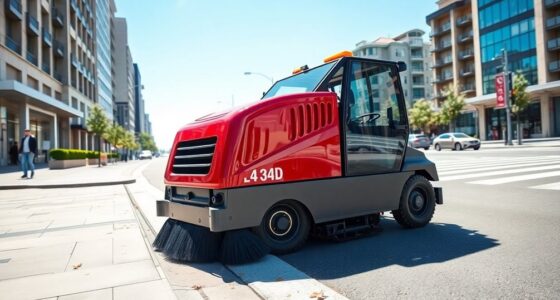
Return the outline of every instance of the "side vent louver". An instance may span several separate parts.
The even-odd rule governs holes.
[[[217,139],[216,137],[215,137],[196,140],[178,142],[173,162],[172,170],[174,174],[189,175],[204,175],[209,173],[211,166]]]

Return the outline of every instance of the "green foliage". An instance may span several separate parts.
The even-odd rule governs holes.
[[[74,149],[53,149],[49,151],[50,158],[57,160],[66,160],[83,159],[87,158],[92,159],[97,159],[100,154],[98,151],[94,151]]]
[[[436,123],[436,114],[432,109],[429,102],[424,99],[422,99],[414,103],[413,107],[409,111],[409,119],[410,123],[414,128],[419,129],[425,132],[429,132],[429,127],[435,123]]]
[[[442,91],[446,98],[441,108],[438,118],[438,124],[443,125],[449,125],[450,131],[454,131],[454,121],[458,116],[465,105],[464,94],[457,94],[454,90],[453,86],[450,85]]]
[[[528,107],[529,103],[529,97],[526,91],[526,89],[529,84],[522,73],[518,72],[513,76],[513,88],[511,93],[512,95],[512,114],[518,115],[524,111]]]
[[[117,148],[122,148],[124,145],[124,141],[125,129],[119,125],[118,124],[114,124],[107,129],[103,136],[104,139]]]
[[[109,123],[104,111],[100,106],[96,104],[93,107],[90,112],[86,122],[87,124],[88,130],[98,135],[102,136],[105,132],[109,126]]]
[[[144,150],[149,150],[153,152],[157,152],[159,150],[158,149],[154,141],[152,136],[145,132],[140,134],[139,139],[140,148]]]

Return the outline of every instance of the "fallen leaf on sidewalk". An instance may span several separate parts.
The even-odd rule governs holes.
[[[323,291],[318,291],[320,292],[313,292],[310,296],[310,298],[313,298],[319,300],[323,300],[327,298],[327,296],[325,296]]]
[[[200,285],[193,285],[191,288],[195,290],[199,290],[203,287]]]
[[[80,264],[73,265],[73,269],[75,270],[81,267],[82,265],[82,263],[78,263]]]

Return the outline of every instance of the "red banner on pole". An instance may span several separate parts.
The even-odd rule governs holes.
[[[496,98],[496,108],[503,108],[506,106],[505,99],[505,91],[504,76],[503,74],[499,74],[495,76],[495,80]]]

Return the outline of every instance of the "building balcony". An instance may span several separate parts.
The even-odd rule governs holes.
[[[21,54],[21,47],[20,43],[19,43],[10,37],[6,35],[5,38],[5,43],[4,43],[6,47],[19,54]]]
[[[432,67],[433,68],[437,68],[445,66],[453,63],[453,60],[451,56],[447,56],[442,59],[437,59],[435,63]]]
[[[43,62],[42,65],[42,70],[46,73],[50,74],[50,64],[47,62]]]
[[[412,83],[413,87],[423,87],[425,86],[425,82],[423,81],[413,81]]]
[[[560,5],[560,0],[545,0],[545,5],[547,8],[551,8],[554,7],[558,5]]]
[[[452,47],[452,43],[450,42],[441,42],[443,43],[436,44],[431,50],[431,52],[437,52],[442,51],[448,49]]]
[[[53,6],[51,10],[51,14],[53,22],[53,25],[58,27],[60,28],[64,27],[64,17],[60,12],[58,9]]]
[[[451,24],[452,23],[448,22],[436,28],[430,33],[430,37],[432,37],[440,35],[450,31],[451,29]]]
[[[72,53],[71,54],[71,62],[72,66],[76,67],[74,68],[79,68],[79,62],[76,56]]]
[[[459,26],[465,25],[471,23],[472,21],[472,16],[470,15],[466,15],[457,19],[456,24]]]
[[[423,68],[411,68],[411,72],[414,74],[423,74],[425,72]]]
[[[40,32],[39,23],[35,17],[33,16],[28,12],[26,16],[27,22],[27,32],[35,36],[39,36]]]
[[[560,38],[556,38],[554,39],[550,39],[547,43],[548,49],[549,51],[560,50]]]
[[[21,21],[23,17],[22,8],[22,6],[20,0],[5,0],[5,15],[11,19],[19,20]]]
[[[460,34],[458,38],[457,37],[458,42],[463,43],[469,41],[473,39],[473,32],[471,31],[468,32]]]
[[[558,16],[557,16],[550,18],[546,20],[546,28],[550,30],[553,29],[560,27],[560,15]]]
[[[56,56],[60,58],[63,58],[64,56],[64,46],[60,41],[54,40],[53,43],[55,57]]]
[[[474,57],[474,53],[473,49],[468,49],[459,52],[459,57],[461,60],[468,59]]]
[[[460,70],[460,75],[464,77],[469,76],[473,76],[475,73],[474,67],[471,66]]]
[[[437,84],[439,84],[444,83],[448,81],[453,80],[453,76],[450,74],[446,74],[441,76],[436,76],[432,82],[432,83]]]
[[[43,27],[42,30],[42,40],[44,44],[50,47],[52,47],[52,35],[48,30],[47,28]]]
[[[560,60],[555,60],[557,61],[551,61],[549,64],[548,68],[550,72],[560,72]]]
[[[33,64],[37,66],[38,64],[37,58],[34,54],[29,51],[27,51],[26,56],[27,61],[28,61]]]
[[[424,58],[421,53],[419,56],[418,54],[414,54],[410,56],[411,60],[419,60],[423,61],[424,59]]]
[[[462,93],[468,93],[475,92],[475,85],[472,83],[469,83],[462,85],[459,90]]]

